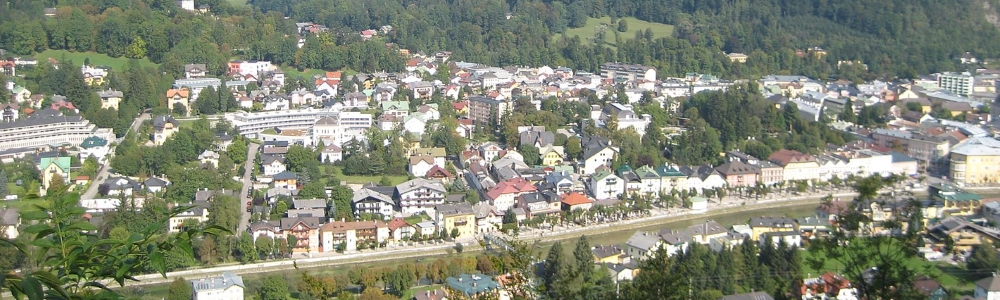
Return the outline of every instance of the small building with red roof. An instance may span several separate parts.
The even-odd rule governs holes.
[[[580,193],[576,192],[572,192],[561,195],[562,209],[565,211],[570,211],[580,209],[585,210],[589,210],[593,205],[594,201],[586,196]]]

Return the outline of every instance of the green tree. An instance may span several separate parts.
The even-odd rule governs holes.
[[[539,149],[533,145],[520,145],[520,152],[524,158],[524,162],[531,166],[538,165],[540,162],[540,158]]]
[[[129,44],[125,51],[125,57],[132,59],[140,59],[146,57],[147,47],[146,42],[142,38],[137,36],[133,38],[132,42]]]
[[[249,232],[244,232],[239,235],[237,243],[237,249],[239,252],[239,258],[241,262],[246,263],[250,263],[255,262],[258,258],[258,249],[255,247],[253,239]]]
[[[242,217],[241,205],[239,199],[235,197],[227,195],[215,195],[212,200],[209,208],[212,213],[210,214],[208,223],[214,226],[218,226],[234,232],[238,232],[238,226]]]
[[[275,245],[274,244],[274,239],[266,236],[259,236],[254,243],[254,244],[260,258],[265,259],[271,258],[274,252]]]
[[[6,172],[7,171],[2,169],[2,165],[0,165],[0,197],[6,197],[8,194],[8,181]]]
[[[79,204],[79,194],[67,193],[62,195],[47,197],[45,205],[35,205],[32,211],[22,212],[21,218],[24,222],[36,224],[24,229],[22,234],[29,235],[32,249],[30,255],[36,264],[33,272],[22,274],[8,274],[1,286],[17,298],[41,299],[43,294],[58,299],[115,298],[121,297],[114,290],[96,290],[91,287],[101,287],[104,280],[112,280],[122,286],[134,275],[142,273],[148,268],[165,276],[167,269],[164,253],[178,249],[187,255],[192,256],[191,238],[202,234],[194,231],[187,231],[163,237],[159,233],[167,223],[167,219],[186,211],[190,207],[178,207],[161,213],[166,218],[160,218],[146,227],[142,232],[135,232],[129,240],[98,239],[95,235],[85,234],[99,229],[82,218],[85,211]],[[0,239],[0,244],[16,246],[20,251],[28,251],[27,241]],[[217,228],[211,229],[218,234]]]
[[[167,300],[188,300],[192,298],[193,294],[193,289],[191,283],[183,278],[178,278],[173,280],[169,286]]]
[[[628,30],[628,26],[626,20],[622,19],[620,19],[617,24],[617,30],[620,32],[627,32]]]
[[[287,299],[289,293],[288,289],[288,285],[285,279],[279,275],[269,275],[264,279],[258,292],[262,300],[282,300]]]
[[[194,104],[200,114],[205,115],[213,115],[219,112],[219,93],[212,86],[208,86],[203,89],[199,94]]]
[[[967,269],[976,275],[973,277],[983,277],[988,276],[992,273],[1000,270],[1000,257],[997,252],[995,247],[990,243],[983,243],[973,247],[967,261]]]

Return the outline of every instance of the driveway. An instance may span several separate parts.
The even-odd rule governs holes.
[[[253,185],[251,178],[253,167],[254,169],[254,163],[258,149],[260,145],[253,143],[249,143],[247,148],[248,148],[247,158],[244,169],[244,175],[242,179],[242,183],[243,185],[240,191],[240,208],[243,213],[242,216],[238,230],[244,230],[248,227],[251,216],[251,213],[247,211],[245,202],[249,201],[248,194],[249,190]]]

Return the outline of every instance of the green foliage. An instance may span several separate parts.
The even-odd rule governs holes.
[[[33,264],[31,272],[20,274],[6,274],[2,286],[18,298],[41,299],[43,294],[47,298],[73,299],[114,297],[117,292],[107,289],[101,282],[105,280],[111,280],[123,286],[126,280],[133,280],[132,276],[148,270],[153,270],[165,276],[167,269],[165,257],[167,252],[179,250],[189,256],[193,255],[191,240],[202,233],[192,230],[173,235],[160,234],[168,218],[184,212],[189,207],[178,207],[161,213],[167,217],[148,224],[143,230],[132,233],[126,240],[100,239],[91,233],[96,232],[97,228],[82,218],[85,211],[79,204],[79,195],[69,193],[56,197],[49,197],[45,205],[36,205],[29,211],[24,211],[21,217],[26,222],[35,224],[24,229],[23,234],[31,236],[30,241],[20,241],[0,240],[0,244],[16,246],[21,252],[30,253]],[[213,233],[223,232],[216,228],[211,228]]]
[[[192,298],[194,292],[191,283],[183,278],[178,278],[173,280],[169,286],[167,300],[188,300]]]
[[[279,275],[269,275],[264,279],[258,291],[261,300],[283,300],[287,299],[289,291],[288,290],[288,285],[285,279]]]
[[[1000,268],[1000,256],[998,256],[996,249],[992,244],[987,242],[972,247],[971,253],[968,258],[966,268],[977,277],[985,277],[990,276],[992,272],[997,272]]]
[[[2,165],[0,165],[0,197],[5,197],[9,194],[8,187],[8,179],[6,174],[6,170],[3,169]]]
[[[208,223],[213,226],[217,226],[235,232],[239,232],[239,228],[237,228],[242,218],[242,213],[241,209],[243,206],[237,197],[226,195],[217,195],[212,198],[209,209],[210,213]]]

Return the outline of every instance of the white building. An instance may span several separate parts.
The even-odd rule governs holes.
[[[960,73],[947,72],[938,75],[937,82],[939,87],[961,96],[967,96],[972,94],[975,80],[974,76],[966,72]]]
[[[240,300],[244,299],[244,294],[245,286],[241,276],[228,272],[224,272],[221,276],[190,280],[194,291],[192,299],[195,300]]]
[[[430,179],[418,178],[400,184],[396,186],[396,193],[395,197],[402,212],[410,214],[425,212],[429,215],[435,214],[435,206],[444,203],[445,194],[448,192],[440,181]]]
[[[654,81],[656,80],[656,68],[639,65],[634,65],[615,63],[605,63],[600,68],[602,77],[613,79],[617,82],[633,81],[637,80]]]
[[[320,140],[326,141],[327,145],[331,145],[330,140],[334,141],[332,144],[342,148],[344,143],[353,140],[363,141],[366,139],[365,132],[374,125],[373,116],[365,113],[344,111],[335,114],[322,117],[315,122],[313,128],[313,143],[318,144]]]
[[[52,115],[41,115],[46,112],[43,110],[30,117],[11,122],[0,123],[0,151],[16,148],[34,148],[55,145],[79,145],[87,139],[94,136],[106,140],[113,140],[115,136],[110,128],[99,128],[80,116],[63,116],[58,112]]]
[[[619,195],[625,193],[625,182],[616,175],[608,171],[600,171],[592,176],[590,180],[590,187],[591,193],[595,199],[601,200],[608,199],[617,199]]]

